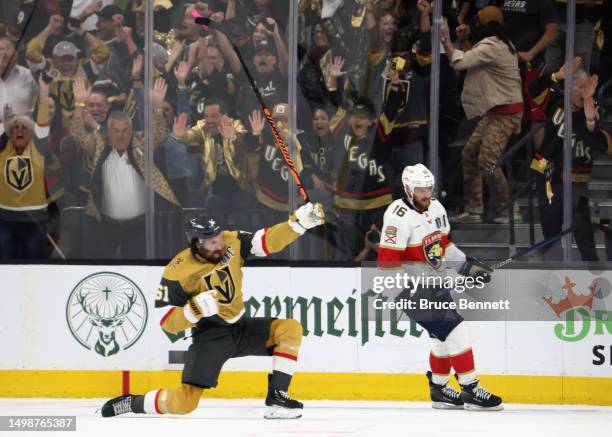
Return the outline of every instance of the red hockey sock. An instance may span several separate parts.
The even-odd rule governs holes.
[[[449,378],[451,367],[451,362],[449,357],[439,357],[430,352],[429,360],[433,378],[434,383],[443,385],[447,383]]]
[[[459,383],[463,385],[472,382],[475,378],[475,367],[473,353],[471,348],[457,355],[449,357],[451,364],[455,371],[458,375],[459,379]]]

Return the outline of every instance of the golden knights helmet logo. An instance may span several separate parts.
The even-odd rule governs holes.
[[[4,177],[7,185],[11,187],[14,190],[20,192],[26,190],[32,185],[34,177],[32,159],[28,156],[14,156],[6,159],[4,171]]]
[[[113,355],[132,346],[141,336],[146,326],[148,312],[144,295],[135,283],[125,276],[110,272],[101,272],[89,276],[79,282],[71,292],[66,309],[66,316],[70,331],[78,342],[84,347],[106,357]]]
[[[427,236],[423,240],[423,247],[424,255],[426,260],[430,265],[436,269],[440,268],[442,264],[442,259],[444,251],[442,244],[442,232],[436,232]]]
[[[235,285],[229,265],[226,265],[221,268],[215,269],[213,270],[202,278],[208,290],[215,290],[223,297],[217,301],[222,304],[230,304],[233,300],[236,294]]]

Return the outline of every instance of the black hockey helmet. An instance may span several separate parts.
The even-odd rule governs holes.
[[[185,227],[185,234],[187,239],[191,244],[195,238],[195,240],[205,239],[214,237],[220,234],[222,230],[219,224],[215,220],[215,219],[209,216],[200,215],[188,221]]]

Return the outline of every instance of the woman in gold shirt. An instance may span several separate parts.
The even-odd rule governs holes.
[[[46,238],[45,226],[49,220],[48,205],[62,193],[58,186],[52,194],[47,188],[46,177],[48,171],[56,164],[44,147],[45,141],[49,131],[49,86],[40,79],[39,84],[39,97],[36,124],[28,115],[13,116],[5,121],[5,129],[7,138],[0,142],[0,259],[39,259],[48,257],[50,253]]]

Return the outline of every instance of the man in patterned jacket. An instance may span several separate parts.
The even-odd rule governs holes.
[[[110,258],[116,256],[118,250],[122,258],[140,259],[144,257],[145,241],[145,207],[146,191],[144,174],[146,174],[146,154],[144,132],[133,132],[131,118],[126,112],[115,111],[109,115],[107,123],[107,137],[102,136],[99,131],[99,126],[85,108],[87,99],[90,92],[82,79],[76,79],[74,84],[75,110],[70,126],[70,134],[79,140],[80,147],[89,155],[93,156],[92,179],[87,202],[87,214],[96,222],[86,222],[86,226],[94,228],[84,234],[97,239],[93,243],[96,250],[92,255]],[[154,108],[154,136],[153,140],[155,147],[163,146],[168,134],[168,129],[162,113],[162,108],[167,88],[164,79],[157,78],[152,93],[152,99]],[[178,206],[179,202],[159,169],[155,166],[153,170],[153,180],[152,185],[159,201]],[[156,209],[160,209],[157,202]]]

